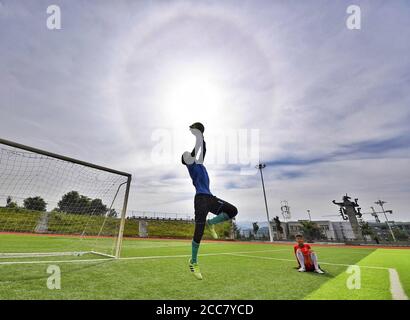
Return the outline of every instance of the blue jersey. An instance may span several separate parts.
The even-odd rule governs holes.
[[[188,170],[194,186],[195,186],[196,190],[196,194],[207,194],[212,195],[209,188],[209,177],[206,169],[204,165],[202,164],[192,163],[194,164],[186,165],[188,169]]]

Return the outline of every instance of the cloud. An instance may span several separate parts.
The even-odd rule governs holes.
[[[330,201],[348,192],[364,201],[362,206],[368,207],[379,197],[384,197],[394,208],[397,219],[408,220],[409,163],[410,77],[409,43],[410,31],[407,26],[410,8],[406,1],[397,1],[393,4],[377,1],[358,1],[363,13],[363,30],[350,31],[345,26],[347,1],[304,3],[297,1],[280,2],[264,1],[209,1],[199,3],[195,1],[143,2],[126,1],[94,3],[59,1],[62,11],[62,31],[49,31],[45,26],[47,1],[31,2],[0,1],[1,48],[0,77],[1,112],[0,133],[2,137],[85,160],[131,172],[134,180],[129,208],[149,210],[192,212],[193,187],[185,169],[177,160],[161,165],[152,163],[153,133],[158,129],[182,129],[193,120],[203,116],[209,135],[219,129],[260,129],[260,158],[268,165],[264,172],[269,204],[276,215],[282,199],[289,200],[295,218],[303,218],[307,208],[311,208],[313,217],[335,211]],[[240,165],[212,165],[208,166],[213,193],[236,203],[244,220],[264,219],[264,208],[259,175],[240,176]],[[190,82],[201,77],[213,85],[206,88],[217,97],[216,106],[198,108],[202,98],[188,106],[170,105],[167,93],[182,87],[180,81]],[[190,145],[171,139],[172,149],[179,156]],[[218,146],[208,143],[209,158]]]

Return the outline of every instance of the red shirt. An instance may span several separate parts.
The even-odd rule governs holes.
[[[298,243],[294,247],[294,252],[296,257],[296,252],[299,248],[301,250],[304,256],[304,260],[306,269],[308,269],[311,267],[313,267],[313,264],[310,257],[311,249],[310,245],[306,244],[304,244],[301,248]],[[299,261],[297,259],[299,266],[300,267]]]

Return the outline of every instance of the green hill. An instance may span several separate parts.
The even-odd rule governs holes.
[[[47,231],[43,233],[93,236],[99,234],[105,236],[116,236],[120,221],[118,218],[79,214],[74,214],[58,212],[43,212],[27,210],[22,208],[0,208],[0,232],[24,232],[35,233],[36,226],[39,224],[44,214],[47,214]],[[147,228],[149,237],[180,238],[192,238],[194,230],[194,225],[193,221],[177,220],[166,220],[157,219],[153,220],[146,220],[148,224]],[[124,237],[139,237],[139,220],[134,218],[129,218],[125,220]],[[230,231],[230,223],[226,222],[216,226],[217,231],[222,239],[229,237]],[[204,239],[212,239],[206,228],[204,235]]]

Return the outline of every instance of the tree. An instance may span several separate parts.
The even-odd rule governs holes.
[[[6,200],[6,208],[13,209],[17,209],[18,207],[17,202],[12,201],[12,197],[10,196],[8,196]]]
[[[235,239],[240,239],[241,237],[241,230],[238,226],[236,222],[233,219],[232,222],[232,226]]]
[[[105,215],[109,209],[103,204],[101,199],[94,199],[90,202],[89,206],[89,210],[90,214],[95,215]]]
[[[404,231],[394,227],[393,232],[395,236],[396,240],[401,241],[407,241],[409,239],[409,235]]]
[[[38,196],[34,197],[30,197],[25,199],[23,203],[25,209],[29,210],[40,211],[46,211],[46,208],[47,204],[44,199]]]
[[[63,212],[75,214],[106,215],[113,217],[117,217],[117,212],[113,209],[109,210],[106,205],[104,205],[101,199],[91,199],[87,196],[81,195],[76,191],[70,191],[62,196],[62,199],[58,203],[58,211]]]
[[[259,229],[259,227],[257,222],[254,222],[252,223],[253,227],[253,233],[256,237],[256,235]]]
[[[229,225],[229,228],[224,228],[223,231],[223,235],[225,239],[229,239],[231,234],[230,227]]]
[[[89,213],[90,205],[91,201],[88,197],[81,195],[76,191],[73,191],[66,193],[58,203],[58,210],[61,211],[68,213],[77,214],[84,214]]]
[[[302,226],[302,231],[305,238],[309,241],[316,239],[321,239],[323,236],[321,232],[320,227],[315,223],[311,221],[300,221],[300,222]]]
[[[359,225],[361,229],[361,233],[362,231],[363,236],[370,235],[368,236],[374,237],[374,233],[372,229],[369,225],[368,222],[361,221],[359,224]]]
[[[91,199],[83,195],[80,195],[80,197],[76,205],[76,207],[77,213],[82,214],[92,214],[92,212],[90,212],[90,209]]]
[[[78,213],[78,204],[80,201],[80,196],[78,192],[76,191],[72,191],[63,195],[61,200],[58,203],[58,210],[61,211],[71,213]]]

